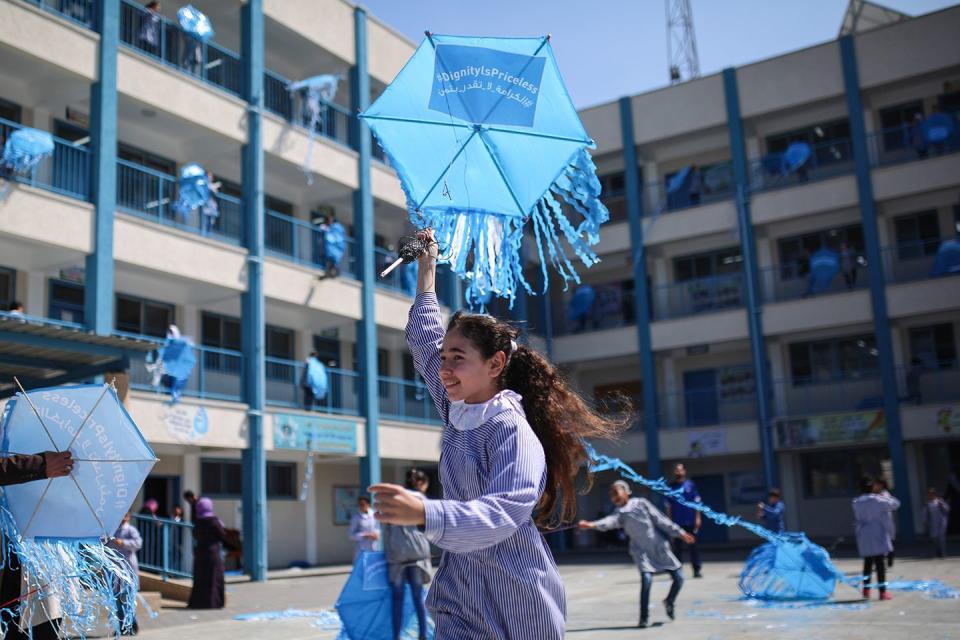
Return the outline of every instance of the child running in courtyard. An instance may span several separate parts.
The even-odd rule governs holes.
[[[890,514],[899,508],[900,504],[899,500],[888,494],[879,493],[879,487],[872,478],[864,477],[861,481],[861,495],[854,499],[852,504],[855,518],[855,529],[858,551],[864,561],[863,568],[864,585],[863,590],[863,598],[869,599],[871,592],[870,580],[874,567],[877,575],[877,584],[880,600],[891,600],[886,588],[886,556],[893,550],[890,527]]]
[[[683,584],[681,564],[671,550],[671,539],[678,538],[689,544],[695,542],[694,537],[664,515],[650,502],[643,498],[631,498],[631,487],[625,480],[618,480],[609,487],[609,498],[616,508],[615,513],[596,521],[581,520],[578,524],[581,529],[593,529],[604,531],[622,528],[630,539],[629,551],[641,574],[640,614],[639,627],[646,628],[649,623],[649,601],[654,572],[668,572],[673,582],[664,603],[666,614],[671,620],[675,619],[675,602]]]
[[[488,315],[455,313],[444,332],[435,289],[437,247],[431,230],[419,235],[430,246],[419,261],[417,297],[411,309],[406,336],[418,372],[426,382],[444,423],[439,470],[444,499],[423,499],[393,484],[372,485],[378,519],[388,524],[425,526],[426,537],[444,552],[428,596],[428,607],[436,623],[436,640],[470,638],[551,640],[564,638],[566,609],[564,588],[551,554],[537,526],[571,520],[575,514],[575,476],[587,456],[580,437],[610,437],[620,432],[627,423],[597,416],[563,380],[553,366],[533,350],[516,342],[518,330]]]

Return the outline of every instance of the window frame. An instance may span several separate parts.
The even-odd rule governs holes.
[[[174,304],[118,292],[114,297],[114,330],[137,335],[164,338],[170,324],[176,324],[176,307]],[[120,303],[121,299],[139,304],[140,321],[139,326],[137,331],[130,331],[119,326],[119,319]],[[164,308],[169,312],[169,319],[161,333],[146,333],[146,311],[148,305]]]
[[[11,267],[0,266],[0,275],[6,275],[9,279],[9,285],[8,290],[6,293],[0,290],[0,311],[7,312],[11,303],[17,300],[16,293],[16,286],[17,270]],[[2,298],[4,295],[8,295],[7,299]]]
[[[955,368],[957,363],[957,344],[953,324],[946,322],[909,328],[908,341],[911,358],[919,358],[926,369],[933,370],[949,370]],[[924,338],[924,334],[928,334],[933,346],[933,359],[923,357],[923,353],[919,351],[917,342]],[[942,338],[944,343],[940,344]]]
[[[939,211],[935,209],[927,209],[893,217],[893,229],[896,240],[897,259],[901,261],[932,256],[937,253],[941,239],[939,220]],[[924,229],[925,224],[929,226],[932,221],[932,234],[930,228]],[[912,238],[903,238],[901,235],[912,235]]]
[[[802,259],[806,253],[810,255],[819,250],[824,248],[839,252],[841,244],[845,244],[859,257],[864,251],[864,245],[862,224],[858,222],[779,238],[777,242],[778,260],[777,264],[781,282],[805,277],[809,272],[809,264],[805,265]],[[850,236],[854,230],[859,237],[855,242]],[[796,257],[786,260],[786,256],[795,253]],[[789,247],[796,244],[796,251]]]
[[[811,385],[826,384],[834,381],[847,380],[874,379],[880,375],[879,356],[868,352],[877,350],[876,341],[874,334],[858,334],[850,336],[841,336],[823,339],[794,342],[788,344],[788,354],[791,385],[795,387]],[[859,367],[848,367],[845,363],[844,350],[852,345],[857,349],[866,350],[874,363],[873,367],[863,367],[861,362]],[[829,375],[825,377],[818,375],[819,368],[817,363],[824,360],[824,355],[829,361]],[[807,375],[798,375],[798,370],[801,348],[805,351],[804,358],[808,369]],[[859,342],[865,343],[862,347]]]
[[[800,454],[800,477],[801,489],[804,499],[813,500],[826,500],[849,499],[859,494],[859,480],[865,473],[874,477],[881,476],[885,461],[889,461],[890,457],[888,449],[883,446],[869,446],[858,448],[832,449],[805,451]],[[826,471],[844,476],[846,488],[818,494],[812,490],[811,468],[819,463],[822,469],[827,462],[834,464],[834,469]],[[876,464],[867,469],[861,458],[868,455],[874,455]]]

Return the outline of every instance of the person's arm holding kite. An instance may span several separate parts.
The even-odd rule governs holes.
[[[16,454],[8,456],[0,457],[0,486],[4,486],[69,475],[73,468],[73,460],[69,451],[61,452],[48,452],[30,455],[26,454]]]

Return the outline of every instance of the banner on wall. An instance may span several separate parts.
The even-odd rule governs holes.
[[[960,405],[955,404],[948,406],[942,407],[938,409],[936,414],[937,432],[944,434],[960,434]]]
[[[163,403],[161,420],[167,431],[175,441],[183,443],[203,442],[209,433],[210,423],[206,410],[202,405],[172,404]]]
[[[726,433],[723,429],[710,431],[692,432],[688,434],[688,441],[689,449],[687,455],[690,459],[712,455],[719,455],[727,453]]]
[[[886,441],[886,426],[885,417],[882,409],[864,411],[817,415],[803,418],[779,419],[774,422],[779,449],[823,445],[869,443]]]
[[[273,443],[275,449],[281,449],[311,451],[319,453],[329,453],[355,455],[357,451],[356,422],[326,417],[273,413]]]
[[[767,493],[763,474],[759,471],[738,471],[727,474],[730,488],[730,503],[736,505],[748,505],[752,506],[766,499]]]

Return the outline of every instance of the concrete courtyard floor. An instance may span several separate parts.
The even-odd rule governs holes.
[[[638,617],[638,574],[625,555],[605,554],[562,561],[560,567],[567,589],[568,616],[567,637],[576,640],[626,638],[681,638],[685,640],[760,639],[856,639],[883,640],[960,639],[960,599],[934,599],[918,592],[895,592],[890,602],[862,602],[854,588],[838,586],[831,604],[807,608],[760,608],[742,600],[736,585],[742,561],[718,561],[705,563],[703,579],[687,579],[677,605],[677,621],[669,622],[660,603],[669,585],[668,577],[657,577],[652,590],[651,628],[643,630],[635,628]],[[227,586],[227,609],[216,611],[192,611],[168,602],[153,621],[142,615],[141,636],[148,640],[245,640],[257,638],[334,639],[338,632],[319,629],[303,618],[268,621],[237,621],[235,615],[264,611],[331,609],[347,576],[338,574],[272,580],[266,583],[235,582]],[[936,579],[960,589],[960,557],[943,560],[899,558],[887,579],[921,580]],[[849,574],[860,570],[860,561],[852,558],[835,560],[839,569]]]

